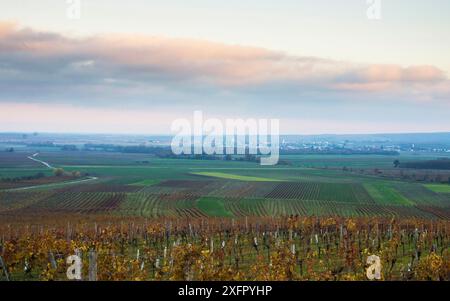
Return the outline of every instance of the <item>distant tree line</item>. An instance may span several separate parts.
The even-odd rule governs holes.
[[[170,147],[166,146],[125,146],[109,144],[85,144],[84,149],[88,151],[102,151],[109,152],[132,153],[150,154],[155,156],[159,158],[180,159],[207,160],[241,161],[250,162],[260,163],[260,156],[248,154],[248,149],[246,150],[247,154],[243,155],[232,155],[228,154],[224,155],[192,154],[185,154],[177,155],[173,153]],[[283,160],[279,159],[278,165],[289,165],[292,163],[287,160]],[[148,163],[148,161],[144,161],[141,163]]]
[[[77,171],[68,172],[66,171],[62,168],[54,168],[53,171],[54,176],[57,177],[64,177],[62,176],[71,177],[76,177],[76,178],[80,177],[84,175],[86,176],[88,175],[87,173],[83,174],[81,172]]]
[[[337,155],[383,155],[396,156],[400,153],[396,151],[376,149],[378,150],[356,150],[343,148],[337,149],[315,149],[311,148],[309,149],[284,149],[280,150],[280,154],[289,155],[293,155],[300,154],[298,155],[314,154]]]
[[[77,151],[78,149],[76,145],[62,145],[61,148],[62,151]]]
[[[39,173],[34,174],[36,175],[24,176],[8,178],[2,178],[1,181],[4,182],[18,182],[28,180],[34,180],[39,179],[45,177],[45,174],[41,172]]]
[[[403,168],[424,169],[429,169],[446,170],[450,170],[450,159],[445,158],[443,159],[421,161],[403,162],[398,165]]]
[[[29,147],[55,147],[56,145],[52,142],[34,142],[32,143],[27,143],[25,144]]]
[[[119,152],[122,153],[135,153],[152,154],[158,156],[167,156],[172,154],[171,148],[167,146],[150,147],[142,145],[136,146],[128,146],[109,144],[84,144],[84,150],[91,151]]]

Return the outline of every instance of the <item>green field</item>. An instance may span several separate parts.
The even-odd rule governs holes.
[[[365,188],[374,199],[378,203],[382,205],[401,205],[408,206],[415,204],[409,200],[388,184],[390,183],[377,182],[372,183],[365,183],[364,186]]]
[[[232,217],[233,215],[232,213],[225,208],[224,201],[219,198],[204,197],[197,200],[197,205],[199,209],[209,216],[220,217]]]
[[[439,193],[450,193],[450,185],[440,184],[426,184],[424,186],[433,191]]]
[[[426,184],[417,182],[385,179],[371,175],[348,171],[348,169],[372,168],[391,168],[393,156],[358,156],[316,155],[286,156],[281,159],[290,160],[291,165],[263,166],[253,162],[235,161],[178,159],[163,159],[144,154],[135,154],[51,151],[39,153],[39,159],[61,168],[68,172],[77,171],[97,179],[80,183],[64,183],[30,187],[24,190],[0,189],[0,213],[23,215],[40,213],[97,214],[154,217],[195,217],[212,216],[223,217],[300,215],[305,216],[365,216],[435,218],[450,219],[450,186],[443,184]],[[10,158],[8,154],[0,155],[0,176],[5,177],[16,177],[36,174],[41,171],[49,176],[53,171],[27,159],[31,152],[15,152]],[[418,160],[406,154],[401,160]]]

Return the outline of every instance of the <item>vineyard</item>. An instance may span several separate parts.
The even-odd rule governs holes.
[[[364,183],[282,182],[252,182],[229,180],[168,180],[150,183],[150,185],[129,185],[107,182],[73,185],[51,189],[39,189],[18,191],[14,190],[0,190],[0,214],[17,215],[36,215],[44,213],[103,214],[122,216],[149,217],[246,217],[272,217],[292,215],[307,216],[374,217],[397,218],[450,219],[450,201],[449,194],[432,191],[424,186],[405,183],[390,184],[382,182]]]
[[[0,253],[3,262],[2,277],[12,280],[67,280],[66,272],[70,264],[66,260],[67,256],[78,255],[82,261],[81,277],[85,280],[366,280],[367,257],[374,254],[381,259],[381,280],[450,280],[450,249],[449,222],[412,219],[407,220],[322,218],[291,217],[287,218],[256,218],[234,219],[201,218],[191,219],[116,219],[108,217],[98,217],[93,221],[89,219],[79,220],[60,218],[48,223],[35,222],[25,225],[19,222],[4,223],[0,225],[1,236]]]
[[[57,177],[45,169],[45,175],[36,179],[32,177],[42,168],[15,155],[11,159],[22,167],[14,168],[7,164],[0,168],[2,176],[15,180],[4,180],[0,186],[0,280],[68,280],[67,271],[71,266],[70,258],[75,255],[81,259],[81,279],[86,280],[367,280],[368,257],[375,255],[381,259],[381,280],[450,280],[450,197],[448,185],[387,180],[380,177],[355,176],[344,171],[295,167],[260,168],[247,162],[234,162],[154,159],[150,160],[142,155],[120,155],[116,154],[74,155],[73,161],[62,152],[39,154],[41,159],[56,162],[69,174],[78,172],[82,177],[73,179],[68,176]]]

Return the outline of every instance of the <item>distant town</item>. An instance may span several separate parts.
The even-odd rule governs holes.
[[[401,152],[412,152],[450,153],[450,133],[416,133],[411,134],[328,135],[280,135],[280,152],[286,154],[368,154],[395,155]],[[0,145],[4,151],[13,151],[24,147],[53,148],[69,151],[96,150],[109,151],[118,151],[145,153],[147,149],[158,147],[166,148],[170,146],[172,136],[168,135],[152,136],[138,135],[90,134],[54,134],[33,132],[35,133],[0,133]]]

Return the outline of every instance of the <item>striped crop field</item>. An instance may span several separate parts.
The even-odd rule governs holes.
[[[437,219],[448,219],[450,215],[450,196],[442,186],[430,186],[412,183],[375,180],[360,182],[286,181],[248,181],[232,179],[205,177],[205,178],[134,182],[129,185],[105,181],[65,187],[52,190],[16,191],[0,191],[0,213],[12,215],[49,213],[54,214],[66,213],[85,214],[106,214],[120,216],[138,216],[150,218],[173,217],[243,217],[248,216],[259,217],[270,216],[274,217],[296,215],[301,216],[366,217],[395,217]]]

